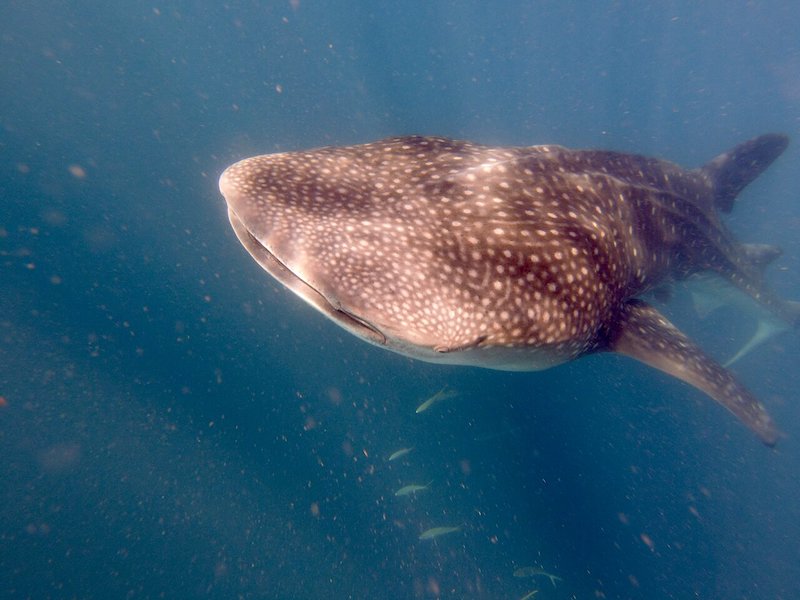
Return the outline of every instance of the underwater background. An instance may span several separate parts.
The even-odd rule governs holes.
[[[0,598],[522,598],[536,589],[535,599],[792,599],[800,597],[800,339],[795,331],[775,336],[733,365],[735,373],[765,404],[786,436],[771,450],[702,393],[631,360],[604,353],[540,373],[510,373],[420,363],[367,345],[331,323],[267,276],[239,245],[229,225],[216,180],[226,165],[253,154],[364,142],[401,134],[441,135],[500,145],[560,144],[656,155],[692,168],[752,136],[771,131],[789,134],[795,144],[743,194],[727,222],[743,241],[779,244],[786,252],[769,271],[768,281],[785,297],[800,300],[800,9],[791,1],[633,2],[321,1],[141,2],[9,0],[0,3]],[[665,312],[720,361],[732,355],[752,334],[754,319],[729,305],[700,318],[686,293],[676,293]],[[418,415],[415,408],[443,388],[454,393]],[[459,529],[432,540],[417,539],[432,526]],[[394,492],[411,483],[430,486],[406,497]],[[387,457],[402,448],[414,449],[393,461]]]

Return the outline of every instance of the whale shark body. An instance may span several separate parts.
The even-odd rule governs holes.
[[[789,141],[784,135],[768,134],[745,142],[698,169],[687,170],[664,160],[607,151],[573,150],[558,146],[494,147],[436,137],[398,137],[367,144],[255,156],[233,164],[220,176],[219,187],[228,205],[229,219],[241,243],[265,270],[329,318],[366,341],[418,359],[508,370],[540,370],[592,353],[610,351],[628,355],[699,388],[738,417],[767,444],[774,444],[779,432],[761,403],[726,370],[640,297],[650,289],[703,272],[715,273],[792,326],[799,320],[796,305],[776,297],[762,284],[764,265],[779,253],[772,247],[740,244],[724,226],[719,215],[731,211],[736,195],[783,152]]]

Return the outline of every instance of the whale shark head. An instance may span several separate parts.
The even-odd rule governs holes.
[[[531,193],[551,202],[560,196],[555,186],[531,188],[530,177],[513,162],[519,158],[515,150],[491,148],[436,138],[399,138],[367,145],[260,156],[237,162],[222,174],[219,185],[229,207],[229,218],[240,241],[264,269],[328,317],[365,340],[422,360],[524,370],[549,367],[587,349],[591,341],[591,328],[585,325],[605,304],[588,302],[588,297],[598,286],[585,249],[565,244],[569,236],[556,216],[535,223]]]

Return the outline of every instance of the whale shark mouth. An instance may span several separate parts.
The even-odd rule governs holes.
[[[257,239],[233,210],[229,209],[228,216],[235,233],[240,242],[263,269],[314,308],[350,332],[376,345],[383,346],[387,345],[387,337],[378,328],[330,301],[327,297],[301,278],[272,253],[268,248]]]

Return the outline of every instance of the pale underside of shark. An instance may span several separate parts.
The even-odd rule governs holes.
[[[418,359],[508,370],[541,370],[590,353],[610,351],[628,355],[699,388],[737,416],[770,445],[779,435],[764,407],[735,378],[640,297],[648,291],[696,273],[715,273],[785,322],[795,325],[799,317],[795,305],[777,298],[763,286],[763,267],[778,253],[771,247],[741,245],[721,222],[720,214],[731,211],[736,195],[785,151],[788,138],[770,133],[744,143],[693,171],[663,160],[607,151],[572,150],[557,146],[493,147],[435,137],[401,137],[360,145],[256,156],[231,165],[220,177],[219,187],[228,205],[229,218],[239,240],[265,270],[336,323],[369,342]]]

